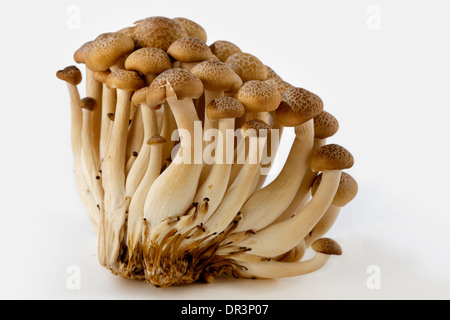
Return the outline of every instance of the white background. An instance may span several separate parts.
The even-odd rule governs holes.
[[[444,0],[422,1],[343,0],[299,1],[231,0],[225,1],[89,1],[73,0],[33,1],[4,2],[0,11],[2,112],[0,130],[1,153],[0,298],[67,299],[410,299],[450,299],[450,261],[449,158],[450,18],[450,3]],[[97,263],[95,238],[85,211],[78,200],[71,169],[69,103],[65,85],[55,78],[56,71],[73,63],[72,54],[82,44],[102,33],[117,30],[145,17],[156,15],[171,17],[183,16],[197,21],[208,31],[209,43],[219,40],[230,40],[274,69],[288,82],[315,92],[323,98],[326,109],[339,119],[342,128],[332,141],[348,148],[356,158],[356,166],[349,171],[359,182],[360,192],[357,198],[344,209],[338,222],[329,234],[343,246],[344,256],[331,259],[326,267],[312,275],[282,280],[219,280],[210,285],[197,284],[179,288],[157,289],[147,284],[121,279],[112,275]],[[66,284],[71,266],[77,266],[81,272],[81,290],[71,290]],[[381,289],[370,290],[370,267],[380,268]],[[284,140],[283,156],[289,148],[290,135]]]

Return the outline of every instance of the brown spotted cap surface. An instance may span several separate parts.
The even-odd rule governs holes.
[[[315,94],[305,89],[299,88],[291,88],[283,95],[281,104],[280,105],[276,112],[277,121],[284,126],[289,127],[294,127],[304,123],[312,119],[322,113],[323,109],[323,101]]]
[[[152,17],[138,21],[134,30],[134,37],[135,43],[138,48],[152,47],[161,49],[166,51],[173,42],[180,38],[187,37],[187,33],[183,26],[178,21],[164,17],[158,16],[156,17]]]
[[[83,109],[90,111],[94,111],[97,106],[97,104],[96,100],[90,97],[87,97],[80,100],[80,107]]]
[[[244,106],[237,100],[231,97],[223,97],[212,100],[208,105],[207,108],[207,115],[209,119],[214,121],[222,119],[231,118],[237,118],[243,116],[245,112]]]
[[[159,74],[171,68],[172,68],[172,63],[167,53],[161,49],[157,48],[152,48],[142,48],[131,53],[127,58],[125,62],[125,69],[132,71],[137,71],[145,75],[155,74]]]
[[[245,107],[247,113],[258,112],[270,112],[275,110],[279,107],[281,100],[281,96],[276,86],[271,84],[264,81],[259,81],[255,80],[246,82],[239,90],[236,95],[236,99],[240,101]]]
[[[314,130],[315,138],[320,139],[325,139],[330,137],[336,134],[339,129],[339,123],[337,119],[332,115],[329,113],[325,111],[324,110],[321,114],[314,118]]]
[[[58,71],[56,75],[59,79],[76,86],[77,85],[81,83],[82,79],[82,75],[80,70],[75,66],[69,66],[62,70]]]
[[[238,53],[242,52],[240,48],[238,46],[231,42],[222,40],[221,40],[214,42],[210,47],[212,52],[220,61],[225,62],[231,56],[236,53]]]
[[[288,91],[293,88],[294,88],[294,86],[285,81],[275,78],[273,78],[266,80],[267,81],[265,82],[275,86],[277,88],[281,95],[282,96]]]
[[[93,41],[89,41],[81,46],[74,54],[74,59],[76,63],[85,64],[88,51],[89,51],[92,45]]]
[[[354,164],[354,159],[352,155],[348,150],[341,146],[336,144],[330,144],[322,147],[316,150],[312,157],[311,162],[311,167],[312,171],[317,172],[331,170],[342,170],[351,168]]]
[[[358,192],[358,185],[355,179],[349,174],[345,172],[342,172],[339,187],[335,196],[332,203],[336,206],[341,207],[345,206],[355,198]],[[313,184],[311,188],[312,195],[314,196],[322,180],[322,174],[319,174],[315,179]]]
[[[211,60],[209,61],[205,61],[199,64],[192,68],[191,72],[197,76],[203,83],[205,89],[212,91],[229,91],[234,87],[242,84],[240,77],[236,74],[230,66],[220,61],[215,61]]]
[[[340,245],[335,241],[331,239],[327,238],[323,238],[316,241],[312,244],[312,249],[316,252],[321,254],[330,255],[335,255],[339,256],[343,254],[342,249]]]
[[[253,119],[255,120],[248,121],[246,122],[242,125],[241,130],[244,136],[248,136],[267,137],[271,132],[271,128],[268,124],[263,121],[258,119]]]
[[[248,81],[254,80],[258,80],[263,81],[267,79],[267,69],[265,65],[256,57],[252,55],[247,53],[240,52],[232,55],[225,62],[230,65],[235,72],[239,75],[244,83]]]
[[[173,42],[168,49],[167,53],[178,61],[190,63],[191,62],[199,62],[207,60],[212,58],[212,53],[208,45],[203,41],[197,38],[193,37],[184,37],[186,38],[181,38]]]
[[[132,38],[125,34],[119,33],[106,33],[97,37],[92,44],[86,56],[86,66],[93,71],[103,71],[107,70],[118,63],[123,56],[133,51],[135,47]]]
[[[175,94],[179,100],[186,99],[197,99],[201,97],[203,93],[203,85],[201,80],[189,71],[178,68],[174,68],[164,72],[155,78],[155,79],[150,86],[148,95],[147,96],[147,102],[149,106],[153,108],[163,104],[166,100],[166,88],[169,84],[174,91]]]
[[[141,77],[137,72],[119,69],[117,70],[113,70],[106,80],[106,84],[108,88],[113,89],[118,89],[126,91],[136,91],[144,87],[145,84],[143,79]]]
[[[178,17],[173,19],[182,25],[186,31],[188,36],[190,37],[194,37],[198,38],[204,42],[207,42],[207,34],[205,30],[202,26],[195,22],[189,19],[182,17]]]

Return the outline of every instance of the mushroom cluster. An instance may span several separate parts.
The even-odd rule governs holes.
[[[98,239],[98,257],[101,264],[115,274],[126,278],[144,280],[160,287],[189,284],[199,280],[208,282],[221,275],[249,278],[276,278],[297,276],[315,271],[324,266],[331,255],[339,255],[343,252],[336,242],[324,237],[336,220],[340,210],[357,195],[357,182],[345,171],[353,166],[353,156],[343,147],[326,141],[338,131],[338,121],[325,110],[323,102],[316,94],[288,83],[251,53],[246,53],[230,41],[217,41],[208,46],[206,31],[195,22],[185,18],[150,17],[116,32],[102,34],[77,50],[74,55],[75,63],[85,64],[86,97],[81,99],[78,86],[82,81],[82,72],[74,65],[57,72],[57,77],[68,84],[71,107],[71,136],[74,170],[79,195],[87,210]],[[266,175],[278,150],[279,139],[285,128],[294,128],[296,136],[286,162],[277,178],[266,184]],[[309,247],[317,253],[312,259],[303,259]]]

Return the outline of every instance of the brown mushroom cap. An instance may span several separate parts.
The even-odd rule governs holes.
[[[211,61],[205,61],[195,66],[191,71],[194,74],[202,81],[205,89],[213,91],[228,91],[237,86],[242,85],[242,82],[240,78],[233,70],[230,66],[220,61],[209,60]]]
[[[107,77],[111,74],[111,70],[107,69],[109,70],[103,71],[94,72],[93,75],[94,80],[100,83],[106,83]]]
[[[93,71],[104,71],[117,64],[122,57],[134,50],[134,43],[132,38],[125,34],[121,33],[106,33],[97,37],[92,44],[86,56],[86,66]]]
[[[131,26],[133,27],[128,27],[121,29],[118,31],[117,32],[117,33],[121,33],[126,35],[132,38],[133,40],[134,38],[134,34],[135,26]]]
[[[193,37],[185,37],[177,40],[172,43],[168,49],[167,53],[177,60],[183,62],[188,62],[186,63],[195,62],[199,62],[207,60],[212,58],[212,53],[208,45],[203,41],[197,38]]]
[[[77,85],[81,83],[82,79],[82,75],[80,70],[75,66],[69,66],[62,70],[58,71],[56,75],[59,79],[69,83],[76,86]]]
[[[144,81],[137,72],[118,69],[120,70],[113,70],[106,80],[106,84],[108,88],[113,89],[118,89],[126,91],[136,91],[140,89],[145,85]]]
[[[339,187],[335,196],[332,203],[338,207],[344,207],[355,198],[358,192],[358,185],[356,181],[352,176],[345,172],[342,172]],[[322,173],[320,173],[315,179],[313,184],[311,188],[312,195],[314,196],[322,180]]]
[[[351,168],[354,164],[354,159],[352,155],[348,150],[341,146],[336,144],[329,144],[322,147],[316,150],[312,157],[311,162],[311,169],[313,172],[317,172],[329,170],[342,170]]]
[[[90,111],[94,111],[97,106],[97,104],[96,100],[90,97],[87,97],[80,100],[80,107],[83,109]]]
[[[134,37],[135,43],[138,48],[152,47],[161,49],[166,51],[173,42],[180,38],[187,37],[187,33],[183,26],[178,21],[164,17],[158,16],[156,17],[152,17],[138,21],[134,30]]]
[[[203,85],[201,80],[189,71],[178,68],[174,68],[164,72],[155,78],[155,79],[150,86],[148,95],[147,96],[147,104],[153,108],[163,104],[166,100],[166,86],[170,84],[178,100],[189,99],[197,99],[201,97],[203,93]]]
[[[284,126],[289,127],[295,127],[312,119],[322,113],[323,109],[323,102],[318,96],[302,88],[292,88],[285,93],[282,98],[282,102],[276,112],[277,121]]]
[[[215,42],[210,46],[210,48],[212,52],[220,61],[225,62],[231,56],[236,53],[238,53],[242,52],[240,48],[231,42],[227,41],[220,40]]]
[[[326,139],[336,134],[336,133],[339,129],[339,125],[338,121],[334,116],[329,113],[325,111],[324,110],[321,114],[314,118],[314,130],[315,138],[320,139]]]
[[[147,96],[149,91],[149,87],[144,87],[134,92],[133,96],[131,101],[133,106],[138,106],[147,102]]]
[[[244,106],[237,100],[231,97],[220,97],[222,98],[217,98],[213,100],[208,104],[206,112],[209,119],[213,121],[222,119],[226,119],[237,118],[243,116],[245,112]]]
[[[191,37],[195,37],[205,42],[207,42],[207,34],[204,28],[195,22],[186,18],[180,17],[178,17],[173,19],[182,25],[186,31],[188,36]]]
[[[339,256],[342,255],[342,249],[340,245],[335,241],[331,239],[327,238],[323,238],[316,241],[312,244],[312,249],[316,252],[321,254],[330,255],[335,255]]]
[[[94,41],[89,41],[81,46],[74,54],[74,59],[76,63],[85,64],[88,51],[89,51]]]
[[[247,113],[256,112],[269,112],[277,109],[280,104],[281,100],[281,96],[277,88],[273,85],[264,81],[259,81],[255,80],[246,82],[239,90],[236,95],[236,99],[240,101],[245,107]]]
[[[172,68],[172,63],[167,53],[161,49],[157,48],[143,48],[135,51],[128,56],[125,62],[125,69],[132,71],[137,71],[145,75],[155,74],[159,74],[171,68]]]
[[[243,136],[264,137],[268,137],[271,133],[271,128],[268,124],[263,121],[258,119],[253,119],[255,120],[248,121],[243,124],[241,128],[241,133],[242,131]]]
[[[288,91],[293,88],[294,88],[294,86],[283,80],[275,78],[271,78],[271,79],[266,80],[266,82],[276,86],[282,97],[287,91]]]
[[[158,135],[150,138],[147,142],[148,145],[154,145],[163,144],[167,142],[167,140],[163,137]]]
[[[244,83],[248,81],[254,80],[258,80],[263,81],[267,79],[267,69],[265,65],[256,57],[252,55],[247,53],[240,52],[232,55],[225,62],[230,65],[235,72],[239,75]]]

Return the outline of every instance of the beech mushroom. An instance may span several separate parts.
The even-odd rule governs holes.
[[[339,124],[336,118],[328,112],[324,111],[314,118],[314,145],[312,150],[312,154],[319,148],[325,145],[328,138],[333,136],[339,130]],[[310,169],[308,169],[300,187],[290,206],[286,210],[279,218],[277,221],[281,221],[291,218],[295,211],[299,208],[307,201],[310,188],[317,174]]]
[[[197,76],[203,83],[205,91],[205,106],[208,106],[211,101],[224,95],[224,92],[229,91],[241,86],[242,82],[238,75],[227,65],[225,63],[218,61],[205,61],[192,68],[191,72]],[[206,115],[205,116],[204,130],[207,131],[207,130],[216,127],[211,123],[211,119]]]
[[[152,17],[138,21],[134,29],[134,37],[135,43],[138,48],[152,47],[161,49],[166,51],[173,42],[180,38],[187,37],[187,33],[183,26],[178,22],[172,19],[158,16],[159,17]]]
[[[316,271],[320,269],[329,261],[330,257],[334,255],[338,256],[342,255],[342,250],[338,243],[331,239],[325,238],[324,239],[320,239],[315,242],[312,247],[316,254],[313,258],[307,261],[297,262],[281,262],[273,260],[267,261],[248,262],[244,261],[239,264],[246,269],[244,269],[238,272],[243,276],[249,278],[266,278],[264,279],[293,277],[308,274]]]
[[[127,70],[140,72],[145,76],[147,85],[150,85],[156,76],[162,73],[167,70],[172,68],[172,63],[167,53],[161,49],[157,48],[142,48],[131,53],[127,58],[125,62],[125,67]]]
[[[260,120],[253,120],[244,124],[242,128],[243,136],[249,139],[250,148],[246,163],[232,185],[226,192],[222,202],[209,220],[204,224],[205,235],[222,232],[234,218],[238,213],[253,191],[255,185],[254,181],[258,178],[258,174],[260,169],[260,162],[264,146],[267,140],[267,136],[271,129],[267,124]]]
[[[181,62],[181,68],[185,69],[190,71],[196,65],[201,62],[211,59],[213,55],[208,45],[203,41],[197,38],[193,37],[184,37],[186,38],[181,38],[173,42],[168,49],[167,53],[175,59]]]
[[[356,181],[352,176],[343,171],[340,182],[339,187],[332,203],[322,218],[306,238],[306,244],[309,248],[310,244],[323,236],[329,231],[337,219],[342,207],[346,206],[350,202],[355,198],[358,192],[358,185]],[[316,178],[312,187],[312,195],[314,196],[322,180],[322,173]]]
[[[252,254],[267,257],[276,257],[292,249],[305,238],[321,218],[330,205],[338,189],[341,176],[341,170],[351,168],[354,162],[353,156],[344,148],[335,144],[327,145],[317,150],[311,160],[311,167],[314,172],[323,171],[323,175],[322,182],[315,195],[309,203],[302,209],[297,212],[295,216],[288,220],[274,224],[258,232],[253,236],[237,245],[251,249]]]
[[[80,197],[85,205],[89,210],[91,221],[96,224],[98,223],[98,215],[96,205],[96,201],[91,193],[83,175],[82,162],[82,136],[81,138],[83,115],[80,106],[80,95],[77,86],[82,82],[82,75],[79,69],[73,65],[57,72],[57,77],[61,80],[65,81],[69,92],[71,111],[71,143],[72,147],[74,171],[78,190]]]
[[[203,165],[194,163],[193,157],[189,157],[188,163],[173,164],[167,168],[151,187],[145,205],[145,217],[149,221],[150,225],[155,226],[164,220],[171,217],[184,214],[192,204],[196,192],[201,171]],[[181,69],[171,69],[161,74],[155,79],[150,87],[147,102],[150,107],[160,105],[167,101],[173,113],[179,129],[183,129],[190,133],[192,140],[194,137],[194,123],[199,120],[192,99],[197,99],[203,94],[203,86],[202,81],[188,71]],[[183,154],[194,155],[194,142],[183,139],[181,143]],[[177,195],[177,202],[172,201],[171,197]]]
[[[130,199],[125,197],[125,174],[126,146],[131,104],[131,98],[134,91],[138,90],[144,86],[144,81],[136,72],[123,70],[113,70],[107,79],[106,83],[109,88],[117,90],[117,104],[114,122],[104,161],[103,175],[105,188],[108,192],[105,196],[105,200],[107,228],[106,238],[108,247],[107,250],[107,258],[108,264],[112,266],[116,264],[115,257],[120,248],[121,234]]]
[[[109,138],[110,126],[111,122],[109,118],[108,119],[108,114],[114,114],[116,106],[117,100],[116,89],[109,89],[105,82],[111,71],[109,70],[106,71],[96,72],[93,73],[94,80],[103,85],[102,96],[102,112],[101,121],[100,144],[100,161],[102,162],[104,158],[106,151],[107,142]]]
[[[244,107],[240,102],[233,98],[227,97],[222,97],[212,100],[207,107],[207,113],[209,118],[214,121],[218,121],[218,125],[221,136],[218,140],[216,151],[216,161],[204,182],[199,187],[194,202],[199,203],[205,199],[209,199],[209,215],[215,212],[222,200],[227,188],[232,165],[232,159],[227,159],[229,148],[227,144],[230,140],[234,141],[235,118],[242,116],[244,112]],[[230,138],[228,132],[232,133]]]
[[[98,240],[98,261],[114,274],[127,278],[144,280],[160,287],[184,285],[203,279],[209,282],[222,274],[255,278],[276,278],[301,275],[321,268],[332,254],[342,254],[339,245],[330,239],[315,240],[327,232],[337,217],[340,208],[353,198],[357,190],[356,182],[341,171],[353,166],[353,158],[347,150],[335,144],[326,145],[326,139],[337,131],[337,120],[323,109],[323,102],[317,95],[286,82],[271,68],[229,41],[217,41],[208,47],[206,29],[186,18],[171,19],[159,16],[138,20],[135,25],[112,33],[104,33],[81,47],[74,54],[75,61],[86,65],[86,98],[80,99],[77,86],[81,81],[81,72],[74,66],[57,72],[57,77],[65,81],[69,89],[72,119],[71,136],[74,160],[74,171],[80,196],[87,209]],[[296,136],[281,173],[268,186],[261,188],[271,161],[262,154],[274,156],[278,150],[274,145],[278,130],[282,131],[286,127],[293,127]],[[317,255],[309,261],[300,261],[312,242]],[[344,199],[340,196],[348,181],[353,182]],[[205,157],[209,153],[216,162],[211,164]],[[214,143],[206,143],[216,136]]]

